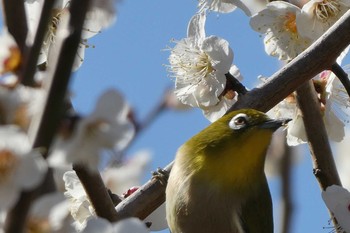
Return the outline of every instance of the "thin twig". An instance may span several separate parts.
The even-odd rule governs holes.
[[[331,68],[331,70],[338,78],[346,90],[347,93],[350,98],[350,81],[348,75],[342,68],[338,63],[334,63]]]
[[[48,0],[44,1],[40,19],[35,37],[33,45],[29,48],[28,55],[27,53],[28,56],[24,58],[23,72],[21,72],[22,78],[21,76],[21,81],[23,85],[29,86],[33,86],[35,85],[34,78],[35,72],[37,68],[37,63],[40,52],[45,35],[47,31],[48,25],[51,19],[52,9],[53,5],[54,7],[55,0]]]
[[[74,164],[73,167],[83,186],[95,210],[97,216],[104,218],[112,222],[118,221],[120,219],[118,216],[111,198],[103,182],[99,172],[94,172],[90,171],[83,165],[78,164]]]
[[[132,121],[135,127],[135,134],[131,141],[129,143],[126,148],[124,148],[122,152],[125,153],[136,141],[136,140],[144,130],[148,127],[159,117],[161,113],[163,113],[166,108],[165,102],[164,99],[164,95],[163,97],[159,102],[148,114],[143,121],[140,122],[136,120],[135,116],[133,115],[132,115],[130,120]]]
[[[323,118],[320,109],[320,105],[315,89],[311,80],[300,87],[297,91],[297,101],[300,109],[302,113],[305,128],[308,139],[309,146],[313,165],[313,171],[316,178],[319,184],[321,189],[324,190],[328,187],[334,184],[341,186],[341,182],[339,176],[337,172],[330,145],[329,143],[325,126],[323,122]],[[337,223],[331,212],[330,214],[336,227]]]
[[[227,82],[226,83],[226,88],[230,90],[236,91],[239,95],[243,95],[247,93],[248,91],[245,86],[230,73],[227,73],[225,74]]]
[[[138,124],[136,128],[137,134],[138,134],[145,129],[151,125],[160,115],[166,108],[166,105],[164,99],[164,95],[163,97],[158,103],[148,114],[143,121]]]

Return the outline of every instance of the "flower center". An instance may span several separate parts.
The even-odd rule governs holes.
[[[109,130],[110,126],[110,125],[107,120],[101,119],[97,119],[93,121],[88,123],[86,126],[86,136],[89,137],[97,137],[97,134],[101,131],[105,131]]]
[[[297,33],[296,19],[296,15],[292,13],[287,13],[285,16],[284,26],[285,30],[295,34]]]
[[[317,19],[321,21],[325,21],[330,18],[336,16],[340,11],[340,5],[338,1],[334,0],[323,0],[323,1],[317,4],[315,8],[315,14]]]
[[[171,71],[177,79],[178,83],[179,81],[183,84],[197,84],[204,79],[204,78],[215,70],[208,55],[208,54],[193,46],[186,41],[184,40],[178,42],[178,43],[172,51],[169,58],[170,66]]]
[[[205,53],[201,53],[199,57],[197,62],[195,62],[194,66],[194,70],[195,70],[200,73],[204,73],[205,75],[205,76],[210,73],[214,71],[214,68],[213,68],[208,55]]]
[[[18,69],[21,62],[21,54],[19,48],[16,46],[14,46],[9,48],[9,56],[4,60],[3,65],[3,69],[1,73],[2,74],[9,72],[15,71]]]
[[[53,15],[50,23],[49,24],[48,33],[47,38],[44,43],[54,43],[55,41],[56,33],[61,20],[62,15],[64,14],[67,9],[68,8],[62,8],[64,9],[57,10],[53,10]]]
[[[11,175],[15,168],[18,164],[18,160],[15,154],[14,155],[11,151],[4,149],[2,150],[0,150],[0,182],[3,182],[7,180],[10,175]]]
[[[50,224],[47,219],[30,218],[27,224],[27,233],[48,233],[52,231]]]

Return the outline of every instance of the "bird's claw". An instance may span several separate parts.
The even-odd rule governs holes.
[[[169,172],[166,170],[161,168],[157,168],[157,170],[152,172],[152,176],[153,176],[152,178],[159,180],[159,181],[162,185],[166,185],[169,177]]]

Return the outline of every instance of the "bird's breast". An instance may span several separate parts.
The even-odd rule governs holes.
[[[212,233],[216,232],[235,233],[243,233],[239,217],[240,213],[241,199],[232,193],[220,193],[216,187],[211,187],[199,180],[198,181],[193,177],[190,179],[183,180],[175,185],[170,184],[171,186],[167,188],[167,218],[172,233]]]

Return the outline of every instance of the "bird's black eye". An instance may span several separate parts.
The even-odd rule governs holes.
[[[235,119],[234,123],[237,125],[244,125],[248,122],[247,121],[245,117],[239,117]]]
[[[246,114],[241,113],[239,114],[238,114],[234,117],[233,117],[229,123],[229,127],[232,129],[237,130],[244,128],[248,123],[248,116]]]

